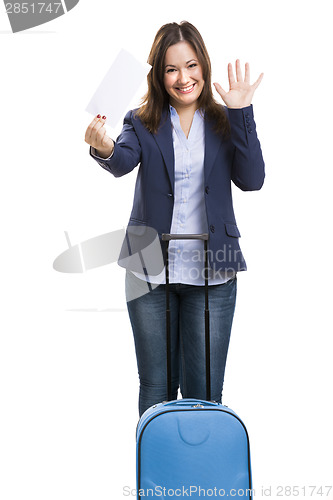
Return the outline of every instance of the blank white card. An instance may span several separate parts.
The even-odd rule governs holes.
[[[115,127],[129,109],[129,105],[152,67],[147,63],[143,63],[139,61],[130,53],[123,49],[118,54],[115,60],[97,89],[85,110],[95,116],[99,114],[107,116],[106,123],[112,127]]]

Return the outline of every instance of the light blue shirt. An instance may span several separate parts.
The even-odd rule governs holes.
[[[177,111],[170,105],[175,164],[174,206],[170,233],[199,234],[208,232],[204,193],[204,164],[205,136],[204,119],[200,110],[196,110],[187,139],[181,127]],[[181,283],[193,285],[204,285],[204,253],[202,240],[178,240],[169,242],[169,283]],[[223,283],[235,275],[233,271],[214,273],[210,268],[209,281],[210,285]],[[135,276],[153,283],[165,283],[165,269],[157,276],[146,276],[140,273],[134,272]]]

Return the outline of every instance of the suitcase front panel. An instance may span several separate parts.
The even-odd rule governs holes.
[[[138,488],[147,496],[147,490],[184,492],[183,496],[189,496],[196,498],[204,496],[204,491],[209,496],[208,490],[225,490],[225,496],[233,496],[233,498],[250,498],[251,480],[249,445],[246,429],[240,420],[233,414],[217,408],[209,409],[199,409],[185,409],[168,410],[158,414],[150,419],[141,430],[138,439]],[[240,495],[234,494],[240,489]],[[162,493],[159,498],[165,498]]]

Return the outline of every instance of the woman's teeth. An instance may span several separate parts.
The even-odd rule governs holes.
[[[177,88],[178,91],[182,93],[188,93],[192,91],[194,87],[195,84],[193,84],[187,87],[181,88]]]

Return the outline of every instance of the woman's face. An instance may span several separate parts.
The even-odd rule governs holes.
[[[204,84],[201,65],[199,63],[196,53],[188,42],[183,41],[171,46],[167,49],[164,64],[164,85],[167,92],[170,96],[170,104],[177,109],[194,106],[196,110],[196,103],[202,91]]]

